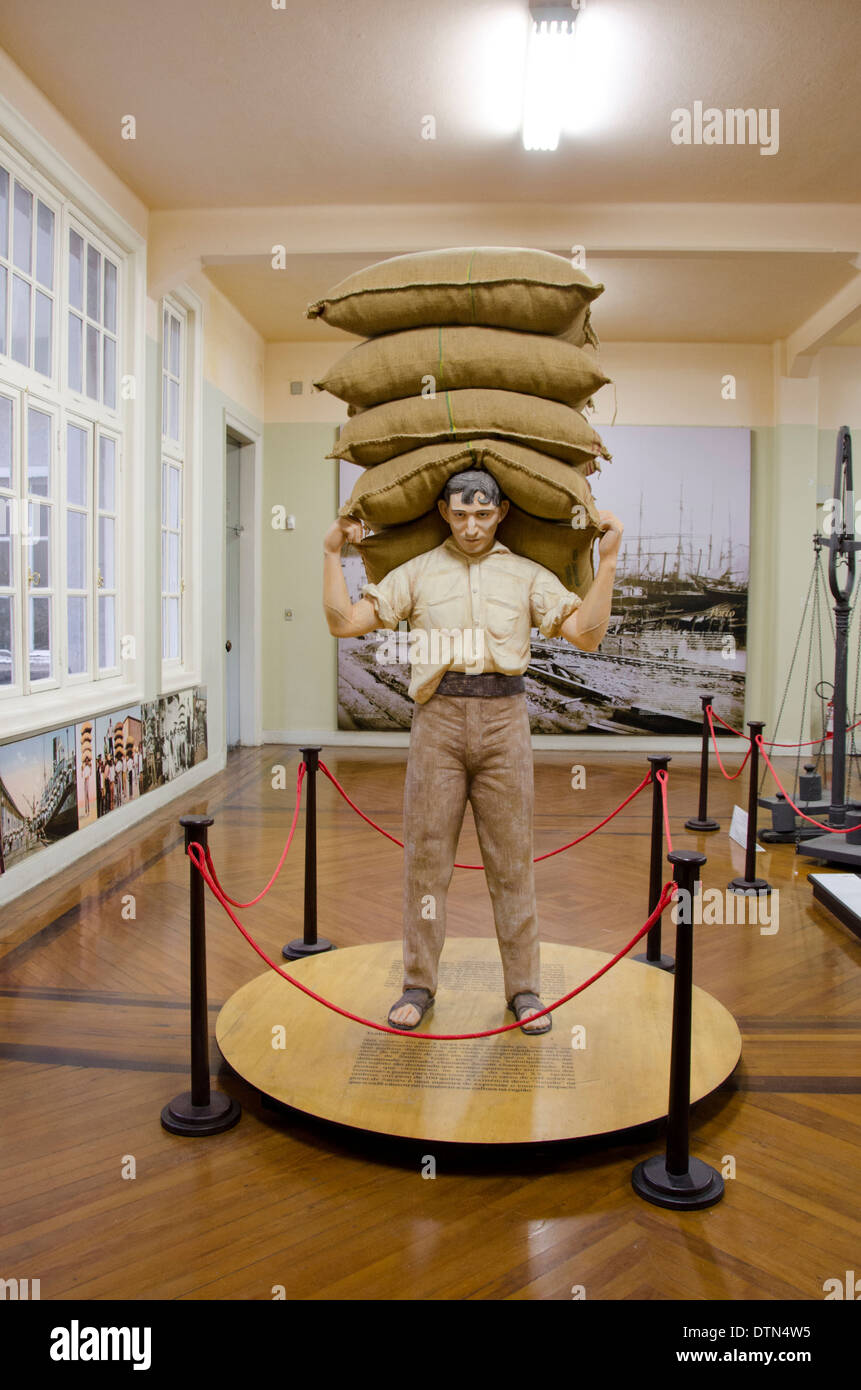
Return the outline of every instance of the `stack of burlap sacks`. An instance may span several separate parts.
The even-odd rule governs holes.
[[[363,521],[372,532],[359,545],[369,581],[376,582],[397,565],[442,543],[450,532],[436,505],[448,477],[469,468],[485,469],[495,477],[511,506],[497,533],[504,545],[552,570],[566,587],[584,597],[593,580],[592,547],[601,525],[587,478],[609,454],[580,410],[607,380],[600,369],[589,304],[604,290],[564,258],[539,250],[491,247],[450,249],[393,257],[346,278],[305,313],[366,339],[338,360],[314,385],[348,403],[350,416],[330,457],[347,459],[366,468],[339,514]]]

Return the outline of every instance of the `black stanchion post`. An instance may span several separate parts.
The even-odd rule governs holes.
[[[293,960],[335,949],[332,942],[324,938],[317,938],[317,862],[316,821],[316,782],[321,746],[300,749],[307,770],[304,781],[306,800],[305,833],[304,912],[304,927],[303,938],[291,940],[282,950],[282,955],[287,959]]]
[[[690,1156],[689,1145],[693,934],[693,904],[700,868],[706,861],[704,854],[694,851],[674,851],[667,857],[674,866],[674,878],[679,890],[677,906],[676,959],[674,986],[668,1121],[666,1153],[638,1163],[632,1173],[632,1185],[636,1193],[653,1204],[674,1209],[699,1209],[713,1205],[723,1197],[724,1184],[720,1173],[704,1161]]]
[[[651,832],[651,847],[648,916],[653,912],[661,895],[662,885],[663,845],[664,837],[662,788],[657,776],[660,771],[666,772],[671,757],[667,755],[647,755],[651,765],[653,790]],[[673,958],[661,952],[661,922],[659,918],[646,937],[647,948],[645,953],[637,954],[634,959],[671,972],[675,966]]]
[[[698,816],[685,821],[685,828],[702,832],[710,832],[720,829],[719,823],[708,815],[707,805],[708,793],[709,758],[709,744],[710,732],[707,711],[707,707],[713,703],[713,697],[709,695],[700,696],[702,707],[701,760],[700,767],[699,803]]]
[[[773,889],[767,881],[756,876],[757,823],[758,805],[758,780],[759,746],[756,741],[765,727],[762,721],[747,721],[750,732],[751,751],[749,773],[748,817],[744,876],[734,878],[728,886],[730,891],[744,895],[769,895]]]
[[[190,883],[190,999],[191,1021],[191,1090],[178,1095],[161,1110],[161,1124],[171,1133],[186,1136],[218,1134],[235,1125],[242,1114],[239,1102],[224,1093],[210,1089],[208,1002],[207,998],[204,881],[195,864],[189,859]],[[196,843],[205,855],[208,829],[213,823],[211,816],[191,815],[179,819],[184,830],[186,855],[191,844]]]

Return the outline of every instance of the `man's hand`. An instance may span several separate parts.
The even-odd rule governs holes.
[[[611,511],[601,511],[599,514],[604,530],[598,544],[599,559],[612,558],[617,555],[621,541],[624,528],[623,524]]]
[[[324,553],[338,554],[346,543],[357,545],[362,539],[363,533],[363,527],[361,522],[351,518],[338,517],[324,536],[323,545]]]

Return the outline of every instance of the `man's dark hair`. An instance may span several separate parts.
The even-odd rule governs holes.
[[[474,501],[476,493],[480,494],[479,501],[483,501],[492,506],[499,506],[504,498],[498,483],[492,475],[482,470],[468,470],[456,474],[449,478],[443,491],[442,499],[448,504],[452,494],[461,493],[463,502],[468,505]]]

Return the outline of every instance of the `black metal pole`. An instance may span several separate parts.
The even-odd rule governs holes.
[[[839,499],[841,511],[839,527],[833,529],[829,542],[829,586],[835,602],[835,670],[833,700],[832,776],[829,824],[834,827],[844,826],[846,820],[845,787],[845,764],[847,656],[850,605],[855,579],[857,542],[855,536],[855,515],[851,432],[844,425],[838,432],[834,479],[834,498]],[[838,574],[838,560],[842,560],[845,566],[842,576]]]
[[[846,757],[845,753],[847,712],[847,661],[848,633],[851,609],[848,600],[840,596],[834,605],[835,623],[835,669],[833,703],[833,735],[831,743],[832,768],[831,802],[829,810],[829,825],[840,828],[846,823],[845,776]]]
[[[771,893],[772,887],[767,881],[756,876],[757,823],[758,807],[758,780],[759,746],[756,740],[766,725],[760,721],[748,721],[751,749],[749,773],[748,817],[744,876],[734,878],[727,887],[735,893],[755,895],[766,895]]]
[[[632,1173],[632,1186],[639,1195],[654,1204],[673,1209],[699,1209],[713,1205],[724,1195],[723,1177],[710,1165],[689,1155],[689,1135],[692,998],[693,907],[700,868],[706,863],[706,857],[697,851],[674,851],[667,856],[674,867],[674,878],[679,890],[677,909],[676,960],[674,983],[668,1117],[666,1153],[638,1163]]]
[[[659,771],[666,771],[671,757],[667,755],[647,755],[651,765],[653,790],[652,803],[650,875],[647,917],[652,913],[660,897],[662,886],[663,849],[664,834],[662,789],[658,777]],[[660,918],[646,936],[647,947],[646,952],[637,954],[633,959],[670,971],[674,968],[673,958],[661,953],[661,921]]]
[[[685,821],[685,827],[694,831],[709,832],[720,829],[719,823],[708,815],[707,807],[709,766],[709,747],[710,731],[706,706],[713,704],[713,695],[701,695],[702,714],[701,751],[698,816]]]
[[[315,746],[300,749],[307,770],[304,782],[306,802],[305,824],[304,903],[304,923],[303,938],[292,940],[282,948],[282,955],[287,959],[297,959],[335,949],[332,942],[324,938],[318,938],[317,929],[317,850],[316,827],[316,784],[321,746]]]
[[[190,922],[190,980],[191,1090],[178,1095],[161,1110],[161,1122],[164,1128],[173,1133],[186,1136],[220,1133],[236,1124],[241,1114],[240,1104],[225,1093],[211,1090],[210,1083],[208,1004],[207,999],[204,881],[195,864],[189,858]],[[180,818],[180,825],[184,828],[186,857],[190,844],[197,844],[205,855],[208,829],[213,823],[211,816],[191,815]]]

